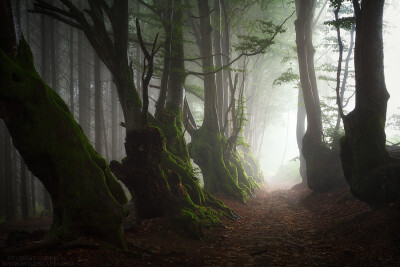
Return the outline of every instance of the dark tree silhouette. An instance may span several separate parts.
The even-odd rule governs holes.
[[[360,5],[359,0],[352,0],[356,18],[355,64],[356,86],[356,102],[355,109],[346,116],[342,115],[345,131],[345,136],[341,141],[341,156],[344,173],[352,192],[356,197],[374,207],[380,207],[395,201],[400,198],[400,164],[398,160],[391,157],[388,152],[385,145],[386,138],[385,127],[387,104],[389,97],[386,87],[384,74],[382,28],[384,1],[362,0]]]

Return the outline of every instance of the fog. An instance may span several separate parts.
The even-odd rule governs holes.
[[[264,173],[266,181],[270,183],[285,183],[294,184],[301,181],[298,170],[299,162],[296,158],[299,154],[296,139],[296,119],[297,109],[291,110],[278,115],[273,123],[265,131],[263,144],[259,154],[261,167]],[[387,117],[387,122],[392,115],[400,112],[400,93],[399,89],[400,79],[400,13],[399,3],[393,2],[386,7],[384,17],[385,29],[383,34],[384,42],[385,70],[386,83],[390,98],[388,102]],[[399,132],[391,126],[386,128],[387,139],[394,141],[400,141]],[[325,81],[317,81],[322,96],[330,90]],[[332,64],[337,65],[338,53],[330,51],[325,57],[335,60]],[[324,36],[318,33],[314,33],[314,45],[318,46]],[[287,94],[288,102],[296,103],[297,99],[297,93]],[[275,176],[282,164],[285,165],[284,175]],[[332,16],[327,9],[324,13],[327,19]],[[337,33],[331,28],[328,32],[334,36]],[[315,59],[320,56],[321,52],[317,49]],[[349,112],[353,107],[355,103],[350,103],[348,109]],[[331,82],[330,87],[335,86]],[[352,60],[351,67],[354,64]],[[323,27],[329,28],[327,25]]]

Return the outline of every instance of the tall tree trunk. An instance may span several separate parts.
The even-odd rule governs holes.
[[[353,1],[356,17],[355,67],[356,87],[356,100],[355,109],[343,118],[345,135],[341,142],[341,156],[344,173],[352,192],[356,197],[374,207],[381,207],[400,198],[400,162],[390,157],[385,145],[386,140],[385,129],[386,114],[389,95],[386,88],[384,71],[382,29],[384,1],[363,0],[360,6],[358,1]]]
[[[142,89],[141,81],[142,83],[141,67],[143,63],[141,50],[139,44],[136,45],[135,52],[136,59],[138,62],[138,66],[136,70],[136,88],[138,91],[139,96],[142,98],[142,92],[141,87]],[[136,1],[135,6],[135,10],[139,15],[140,13],[140,5],[139,1]]]
[[[210,192],[221,191],[231,195],[244,203],[247,198],[247,194],[253,194],[254,190],[257,186],[252,180],[248,178],[238,156],[235,152],[228,148],[228,142],[224,136],[220,132],[217,114],[217,108],[216,104],[217,98],[215,74],[204,74],[204,89],[205,93],[204,108],[204,117],[202,126],[198,130],[191,132],[192,141],[189,146],[190,153],[195,163],[199,165],[203,175],[205,189]],[[200,36],[201,42],[200,49],[201,49],[203,72],[206,72],[213,67],[212,46],[211,34],[212,30],[210,22],[210,11],[207,1],[197,0],[200,20]]]
[[[202,62],[203,72],[206,72],[214,67],[212,53],[212,37],[211,39],[212,28],[210,22],[210,11],[209,6],[207,1],[197,0],[198,5],[200,21],[200,29],[202,56],[203,54]],[[204,116],[203,127],[206,127],[210,132],[215,133],[219,132],[219,127],[216,107],[217,109],[216,100],[217,102],[216,87],[215,74],[208,74],[204,76]]]
[[[72,114],[74,115],[75,111],[74,96],[75,95],[74,90],[74,42],[74,31],[73,27],[70,27],[69,34],[69,85],[70,109]]]
[[[230,61],[230,28],[228,14],[229,5],[229,1],[224,0],[220,0],[221,8],[221,13],[223,20],[222,25],[223,23],[222,34],[221,48],[222,56],[222,63],[225,67]],[[231,71],[228,69],[223,71],[223,97],[224,95],[223,103],[224,117],[229,105],[229,101],[230,97],[229,94],[230,90],[230,86],[232,79],[231,75]],[[225,127],[225,136],[228,137],[230,136],[230,127]],[[226,121],[226,118],[223,119]]]
[[[101,69],[100,60],[97,55],[93,52],[94,68],[94,74],[95,106],[95,148],[97,152],[101,155],[103,155],[103,146],[102,144],[103,140],[102,117],[102,94],[103,94],[102,90],[101,73]]]
[[[183,19],[182,0],[174,0],[173,8],[173,12],[171,24],[172,24],[171,37],[171,45],[170,56],[171,56],[169,73],[168,88],[168,93],[166,101],[167,106],[177,111],[181,112],[183,105],[183,86],[185,79],[184,56],[184,52],[183,43],[184,41],[182,29],[182,17]]]
[[[306,168],[307,184],[310,189],[316,191],[327,191],[338,185],[342,184],[342,174],[338,154],[329,150],[322,139],[322,129],[321,110],[317,85],[314,64],[314,56],[315,52],[312,41],[313,30],[312,26],[315,7],[315,0],[296,0],[297,19],[295,23],[297,52],[298,56],[300,77],[301,86],[307,116],[307,129],[302,141],[302,150],[306,163]],[[329,173],[325,170],[329,168],[333,169]]]
[[[172,4],[171,11],[167,10],[167,16],[169,12],[173,14],[169,23],[171,26],[166,25],[165,28],[167,39],[170,43],[170,49],[165,56],[169,58],[164,62],[164,66],[169,65],[165,71],[168,75],[168,94],[167,94],[165,110],[159,115],[158,120],[166,138],[167,150],[187,164],[189,167],[191,164],[189,154],[184,136],[182,120],[183,97],[185,77],[184,54],[184,41],[182,28],[183,26],[183,15],[182,0],[175,0],[167,4]],[[163,22],[168,24],[168,20]],[[163,85],[164,81],[162,81],[162,87],[166,85]]]
[[[78,76],[79,98],[79,123],[83,130],[90,140],[90,104],[89,100],[90,94],[90,73],[88,51],[87,45],[83,33],[79,31],[78,36]]]
[[[40,69],[40,74],[42,78],[46,81],[47,81],[48,77],[48,62],[47,58],[48,52],[47,40],[46,31],[47,33],[46,25],[46,21],[47,19],[45,15],[41,15],[40,18],[40,26],[41,24],[40,33],[41,38],[40,47],[41,51],[40,56],[41,54]]]
[[[162,120],[162,117],[167,97],[168,86],[169,80],[171,59],[173,51],[172,48],[172,38],[173,30],[172,32],[173,20],[173,0],[168,0],[167,4],[167,8],[164,16],[162,21],[165,33],[164,48],[164,54],[163,71],[161,79],[159,96],[156,104],[156,108],[155,117],[160,120]],[[182,29],[179,29],[180,34],[182,35]],[[177,26],[182,27],[181,24]],[[180,44],[178,48],[180,49]],[[182,58],[183,60],[183,53]]]
[[[300,1],[296,1],[298,18],[295,23],[296,29],[296,38],[297,50],[299,61],[299,66],[301,85],[305,107],[307,114],[307,134],[311,140],[317,144],[322,142],[322,128],[321,113],[318,95],[318,89],[316,85],[315,71],[313,67],[314,55],[315,51],[312,42],[312,24],[315,7],[315,0],[306,0]]]
[[[117,92],[115,88],[115,84],[111,81],[111,158],[116,161],[119,157],[118,152],[118,141],[120,141],[118,134],[119,123],[118,112],[118,107]]]
[[[58,70],[57,53],[57,42],[56,38],[57,30],[57,26],[58,22],[51,18],[49,20],[49,25],[50,51],[50,55],[51,75],[51,85],[54,90],[58,93],[60,93],[59,90]]]
[[[215,65],[218,69],[222,66],[221,49],[221,18],[220,5],[219,0],[214,0],[214,9],[213,26],[214,24],[213,33],[213,45],[214,51]],[[224,126],[223,125],[224,119],[224,101],[223,78],[223,71],[216,72],[216,79],[217,101],[217,111],[218,119],[220,127]]]
[[[349,48],[345,61],[345,68],[344,68],[342,84],[340,90],[340,105],[343,106],[344,100],[345,90],[346,92],[347,81],[349,74],[349,65],[351,57],[353,53],[354,46],[354,42],[355,24],[353,24],[350,33],[350,44],[348,50]],[[339,131],[341,120],[340,112],[338,110],[336,124],[334,130],[334,140],[331,142],[335,145],[338,144],[340,136],[339,135]]]
[[[299,151],[300,169],[300,174],[302,179],[302,183],[307,184],[306,163],[303,154],[303,139],[305,132],[305,128],[306,112],[305,107],[302,90],[300,89],[299,88],[298,97],[297,118],[296,135],[297,143]]]

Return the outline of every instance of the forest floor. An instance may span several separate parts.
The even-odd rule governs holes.
[[[355,199],[345,187],[323,194],[313,193],[303,186],[297,186],[292,189],[272,190],[264,187],[256,193],[256,197],[249,199],[247,204],[242,204],[224,195],[217,196],[241,216],[240,220],[223,219],[224,226],[205,230],[205,239],[201,241],[188,238],[165,219],[146,220],[126,233],[131,253],[125,253],[98,245],[94,239],[64,247],[38,252],[24,256],[6,256],[1,260],[3,266],[149,266],[319,266],[400,266],[400,211],[391,207],[381,211],[372,211],[363,203]],[[3,247],[6,232],[23,228],[30,231],[49,227],[49,219],[39,219],[28,222],[0,225],[0,239],[3,239]],[[39,236],[43,231],[35,232]]]

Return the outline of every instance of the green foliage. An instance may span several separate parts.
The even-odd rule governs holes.
[[[344,18],[340,18],[337,20],[333,20],[324,22],[325,25],[334,26],[332,27],[339,28],[337,27],[342,28],[348,30],[350,30],[352,26],[355,22],[355,17],[342,17]]]
[[[334,97],[324,97],[322,101],[321,99],[320,105],[321,103],[322,118],[323,128],[324,138],[328,147],[332,147],[332,142],[335,138],[337,134],[343,135],[344,131],[342,127],[337,131],[335,130],[337,117],[338,117],[338,111],[336,103],[334,101],[337,99]]]
[[[204,100],[204,88],[200,86],[193,84],[185,84],[184,86],[187,93],[193,94],[199,98],[203,98]]]
[[[331,7],[335,9],[339,8],[342,9],[343,7],[344,5],[345,7],[347,3],[351,3],[352,0],[330,0],[330,7]]]
[[[292,72],[295,70],[291,67],[290,67],[277,78],[274,80],[273,85],[281,85],[290,83],[294,82],[298,82],[300,80],[300,76],[296,73]]]
[[[259,37],[254,35],[252,36],[238,35],[238,38],[242,40],[240,44],[233,45],[236,50],[242,51],[248,53],[261,53],[261,54],[265,53],[268,48],[275,43],[271,39],[272,35],[276,33],[284,33],[286,30],[278,25],[276,25],[270,21],[259,21],[260,28],[258,29],[263,37]]]

